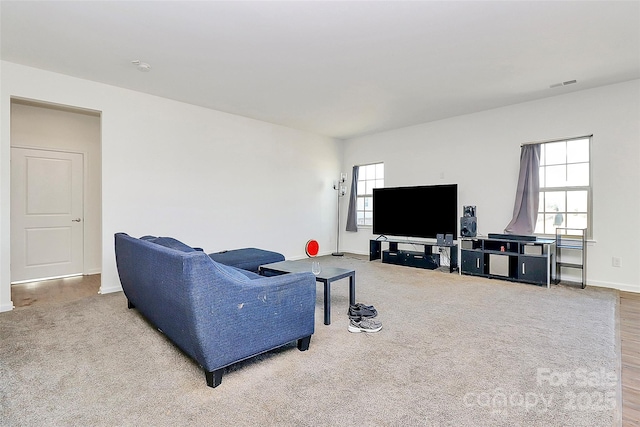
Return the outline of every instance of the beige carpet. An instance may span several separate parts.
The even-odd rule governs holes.
[[[238,425],[328,426],[616,426],[618,414],[619,355],[616,336],[617,291],[589,287],[585,290],[563,286],[543,287],[388,265],[354,256],[320,258],[321,263],[356,269],[357,301],[377,306],[384,328],[377,334],[354,334],[347,332],[348,280],[337,281],[332,288],[333,323],[328,327],[322,324],[322,285],[318,285],[316,329],[308,352],[298,352],[294,344],[235,366],[224,374],[222,385],[215,389],[206,387],[203,371],[146,322],[135,310],[128,310],[121,292],[45,307],[27,307],[0,314],[0,424],[4,426],[137,426]]]

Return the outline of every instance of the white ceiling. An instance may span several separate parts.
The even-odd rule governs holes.
[[[342,139],[640,78],[640,1],[404,1],[303,1],[291,2],[269,1],[177,1],[171,2],[149,1],[1,1],[1,59],[113,85]],[[130,61],[138,59],[153,66],[149,73],[140,73]],[[550,89],[549,85],[575,79],[577,84]]]

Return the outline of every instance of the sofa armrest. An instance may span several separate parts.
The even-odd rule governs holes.
[[[313,334],[315,321],[316,281],[312,272],[288,274],[251,280],[226,277],[223,283],[216,284],[194,291],[195,332],[201,353],[197,356],[203,363],[203,367],[211,371],[282,345]],[[217,270],[216,265],[212,262],[212,269]]]

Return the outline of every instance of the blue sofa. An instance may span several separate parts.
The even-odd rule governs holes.
[[[219,263],[202,251],[171,238],[147,236],[139,239],[123,233],[115,233],[115,253],[118,273],[129,308],[135,308],[176,345],[203,367],[208,387],[216,387],[222,382],[223,368],[297,340],[298,350],[308,350],[311,336],[314,332],[316,288],[315,278],[311,272],[268,277],[263,277],[251,272]]]

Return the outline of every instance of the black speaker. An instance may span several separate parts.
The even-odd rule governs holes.
[[[463,209],[463,217],[476,217],[476,206],[464,206]]]
[[[453,235],[451,234],[446,234],[445,237],[444,242],[445,246],[453,246]]]
[[[460,217],[460,235],[463,237],[475,237],[477,232],[477,217]]]

